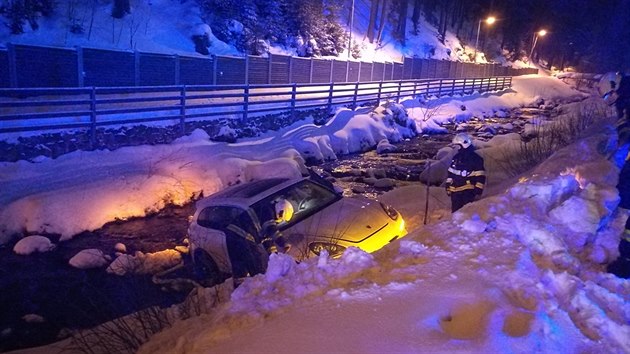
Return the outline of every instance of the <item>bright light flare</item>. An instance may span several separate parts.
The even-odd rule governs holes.
[[[485,21],[488,25],[492,25],[495,21],[496,23],[496,18],[492,16],[488,17]]]
[[[538,36],[542,36],[541,37],[546,35],[547,33],[547,31],[543,29],[538,32]]]

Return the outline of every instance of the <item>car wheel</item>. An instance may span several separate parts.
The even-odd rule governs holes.
[[[213,258],[204,250],[200,249],[196,249],[194,253],[194,271],[197,279],[205,286],[212,286],[218,284],[222,280],[221,274],[217,265]]]

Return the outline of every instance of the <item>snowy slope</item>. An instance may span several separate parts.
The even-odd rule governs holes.
[[[205,24],[200,10],[193,1],[153,0],[148,2],[142,1],[132,1],[132,13],[119,20],[114,20],[111,16],[111,2],[59,2],[55,15],[50,18],[39,18],[40,29],[33,31],[28,24],[23,25],[26,33],[19,35],[11,35],[7,26],[0,27],[0,43],[8,43],[68,47],[81,46],[93,48],[100,48],[187,55],[200,55],[195,52],[191,36],[197,34],[208,33],[211,45],[209,49],[211,54],[222,55],[243,55],[238,50],[216,38],[209,27]],[[352,35],[353,42],[361,48],[361,61],[393,61],[400,62],[404,56],[469,62],[475,49],[469,46],[464,47],[452,33],[448,32],[443,44],[437,38],[437,30],[421,17],[417,33],[413,33],[413,25],[411,19],[407,19],[407,39],[404,47],[392,37],[390,25],[385,26],[381,43],[369,43],[365,35],[369,18],[371,0],[355,0],[353,27]],[[270,46],[270,52],[274,54],[296,55],[296,48],[285,48],[281,46]],[[343,26],[348,26],[350,14],[350,0],[339,15]],[[84,33],[73,33],[69,31],[71,23],[81,24]],[[486,63],[483,53],[479,52],[478,62]],[[344,59],[348,57],[347,52],[342,52],[339,58]]]

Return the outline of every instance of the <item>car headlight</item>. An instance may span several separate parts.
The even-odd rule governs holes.
[[[309,245],[309,249],[314,253],[319,256],[322,250],[327,250],[331,257],[337,257],[342,255],[346,248],[340,245],[332,243],[324,242],[311,242]]]
[[[383,209],[388,216],[393,220],[397,220],[399,216],[399,213],[392,207],[388,205],[381,202],[380,203],[380,204]]]

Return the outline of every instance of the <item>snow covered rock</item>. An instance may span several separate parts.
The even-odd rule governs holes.
[[[115,251],[118,252],[123,253],[127,253],[127,249],[125,244],[121,243],[116,243],[116,245],[114,247]]]
[[[55,245],[51,243],[49,239],[43,236],[36,235],[34,236],[28,236],[24,238],[17,242],[13,249],[16,254],[23,255],[29,255],[36,252],[42,252],[40,253],[51,251],[55,249]]]
[[[83,249],[69,260],[69,264],[74,267],[80,269],[84,269],[99,268],[105,266],[111,259],[107,256],[99,249]]]
[[[386,139],[382,139],[378,144],[376,150],[378,154],[382,154],[391,152],[395,152],[397,150],[396,146],[392,144]]]

